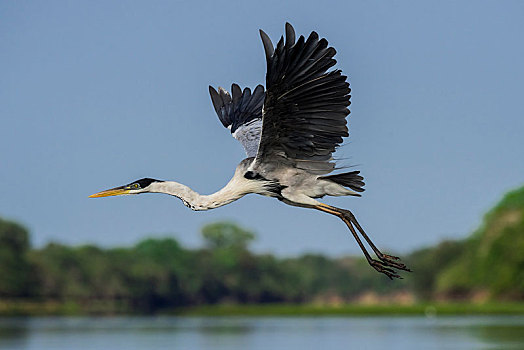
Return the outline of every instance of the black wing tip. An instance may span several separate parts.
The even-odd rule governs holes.
[[[267,61],[268,60],[272,57],[274,52],[274,48],[271,40],[267,34],[261,29],[259,31],[263,44],[266,56]]]
[[[261,118],[262,108],[262,104],[264,100],[265,92],[264,86],[259,83],[253,91],[248,86],[243,89],[236,83],[232,83],[230,93],[222,87],[215,88],[209,84],[209,91],[214,109],[224,127],[229,128],[232,133],[241,125],[254,119]]]
[[[295,44],[295,37],[296,39],[295,31],[292,25],[288,22],[287,21],[285,25],[286,41],[286,47],[289,48]]]
[[[231,92],[233,104],[237,104],[238,100],[242,97],[242,90],[238,84],[234,83],[231,86]]]
[[[319,35],[316,31],[312,31],[309,36],[308,39],[310,39],[310,38],[316,41],[319,41]],[[325,39],[326,41],[327,43],[327,39]]]
[[[254,93],[260,90],[261,90],[263,93],[265,89],[263,85],[262,84],[258,84],[253,91],[253,93]]]
[[[209,92],[213,106],[217,114],[220,118],[220,109],[222,108],[223,104],[222,98],[220,96],[219,92],[217,92],[213,86],[209,85]]]

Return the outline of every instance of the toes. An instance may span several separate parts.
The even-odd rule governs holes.
[[[410,271],[404,264],[400,263],[396,263],[388,262],[390,263],[385,265],[389,266],[402,270],[406,271]]]
[[[411,272],[411,270],[410,269],[406,267],[406,265],[400,262],[398,257],[384,254],[380,254],[382,255],[378,256],[379,258],[385,266],[387,266],[399,269],[405,271]]]
[[[396,256],[386,255],[388,254],[382,254],[381,259],[382,260],[400,260],[400,258]]]
[[[398,273],[394,270],[392,268],[386,267],[387,265],[383,262],[376,260],[374,260],[369,261],[369,262],[372,267],[379,272],[385,274],[389,279],[397,278],[401,279],[402,277],[398,275]]]

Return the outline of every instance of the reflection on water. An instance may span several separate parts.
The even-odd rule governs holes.
[[[473,335],[478,337],[486,343],[494,346],[489,349],[524,349],[524,328],[522,323],[513,325],[485,325],[478,327],[474,327],[471,331]]]
[[[206,317],[162,317],[64,317],[0,318],[0,349],[37,349],[41,350],[80,349],[150,349],[164,348],[185,349],[261,349],[382,349],[524,349],[524,316],[418,317]]]

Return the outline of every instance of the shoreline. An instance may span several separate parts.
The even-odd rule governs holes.
[[[163,309],[159,309],[152,312],[146,312],[130,309],[122,304],[103,302],[94,302],[84,305],[71,302],[64,302],[44,301],[40,302],[28,301],[10,301],[0,300],[0,317],[23,316],[104,316],[130,315],[135,316],[160,315],[187,316],[302,316],[421,316],[431,317],[445,315],[524,315],[524,302],[495,303],[495,302],[486,303],[434,302],[417,303],[408,305],[390,304],[353,304],[331,305],[299,304],[248,304],[242,305],[228,304],[208,305]]]

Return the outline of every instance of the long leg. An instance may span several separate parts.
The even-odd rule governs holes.
[[[397,261],[399,258],[391,256],[381,253],[364,231],[354,216],[350,211],[330,206],[323,204],[314,206],[315,209],[323,211],[339,217],[347,225],[358,244],[365,256],[369,264],[379,272],[386,274],[390,279],[394,278],[401,278],[392,268],[396,268],[401,270],[410,271],[405,265]],[[380,260],[376,260],[371,257],[364,246],[353,225],[355,225],[360,233],[364,237]]]
[[[357,229],[364,238],[368,243],[378,258],[383,261],[388,263],[388,265],[405,271],[412,271],[403,264],[398,261],[400,257],[384,254],[379,250],[368,236],[358,222],[356,218],[352,212],[348,210],[337,208],[338,210],[343,212],[347,216],[349,220]]]

